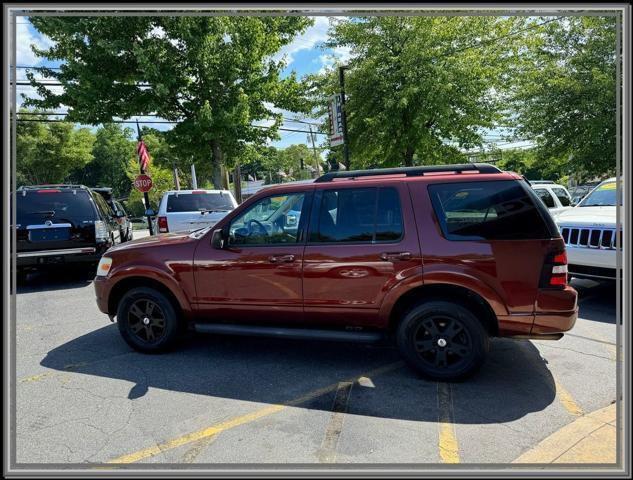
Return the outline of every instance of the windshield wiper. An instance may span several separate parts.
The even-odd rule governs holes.
[[[51,216],[51,217],[55,215],[55,211],[51,211],[53,210],[49,211],[40,211],[30,212],[30,214],[43,214],[41,215]]]
[[[227,212],[231,210],[223,209],[199,209],[199,210],[202,214],[207,213],[223,212]]]

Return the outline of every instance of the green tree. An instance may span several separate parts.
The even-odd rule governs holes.
[[[135,158],[135,142],[131,139],[132,131],[129,127],[122,129],[118,124],[107,124],[96,131],[96,140],[92,151],[94,159],[83,169],[82,182],[90,186],[111,186],[116,197],[126,196],[130,193],[131,185],[126,170],[131,158]]]
[[[516,113],[517,134],[535,138],[542,156],[572,159],[575,174],[582,179],[614,172],[616,160],[616,63],[618,56],[616,50],[616,25],[614,17],[577,16],[550,22],[538,31],[532,31],[525,41],[525,45],[511,72],[513,80],[512,105]]]
[[[69,107],[68,120],[91,124],[106,123],[117,117],[153,114],[178,123],[168,136],[170,143],[177,146],[182,153],[211,164],[211,178],[217,187],[222,186],[221,166],[233,164],[247,143],[261,144],[276,137],[283,118],[272,106],[301,112],[308,107],[302,100],[301,87],[294,74],[280,79],[283,61],[275,61],[273,56],[311,23],[310,18],[295,16],[243,17],[228,16],[173,17],[104,16],[100,17],[32,17],[33,26],[56,42],[49,49],[34,51],[45,58],[64,61],[61,70],[42,69],[38,74],[61,82],[64,91],[58,94],[38,85],[33,76],[29,76],[41,99],[29,99],[28,104],[42,108],[56,108],[63,104]],[[269,128],[258,128],[253,122],[272,118],[276,122]]]
[[[48,123],[28,121],[18,121],[16,132],[16,169],[20,183],[27,184],[61,183],[67,181],[74,170],[84,168],[93,159],[92,150],[95,139],[94,134],[87,128],[76,128],[72,122],[60,122]],[[19,119],[33,120],[32,116],[18,116]]]
[[[391,166],[466,161],[460,149],[481,146],[483,129],[493,127],[502,117],[498,93],[503,83],[502,73],[510,59],[506,51],[514,41],[511,33],[516,20],[497,17],[373,17],[353,18],[333,24],[328,47],[350,48],[351,56],[345,76],[347,119],[353,167]],[[313,95],[322,108],[327,96],[339,91],[337,68],[311,78]]]

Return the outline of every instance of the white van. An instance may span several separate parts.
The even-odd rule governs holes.
[[[214,225],[237,206],[237,202],[229,190],[204,190],[198,189],[196,190],[181,190],[169,191],[164,194],[161,200],[156,218],[155,233],[181,232],[189,232]]]

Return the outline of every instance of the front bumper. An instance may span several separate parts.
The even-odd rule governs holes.
[[[110,290],[110,286],[107,277],[101,276],[96,276],[93,282],[96,298],[96,302],[98,307],[101,312],[110,315],[108,301]]]

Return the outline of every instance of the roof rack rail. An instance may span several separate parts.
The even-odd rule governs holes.
[[[88,188],[84,185],[68,184],[45,184],[43,185],[37,185],[21,186],[16,189],[19,190],[36,190],[50,188],[61,188],[59,187],[75,189],[84,188]]]
[[[331,172],[326,173],[315,180],[315,183],[329,182],[335,179],[346,178],[354,178],[375,176],[403,174],[407,176],[422,176],[429,173],[453,172],[458,173],[474,171],[484,174],[490,174],[503,173],[500,169],[492,165],[483,163],[470,163],[468,164],[440,165],[436,166],[426,166],[406,167],[365,170],[339,171]]]

